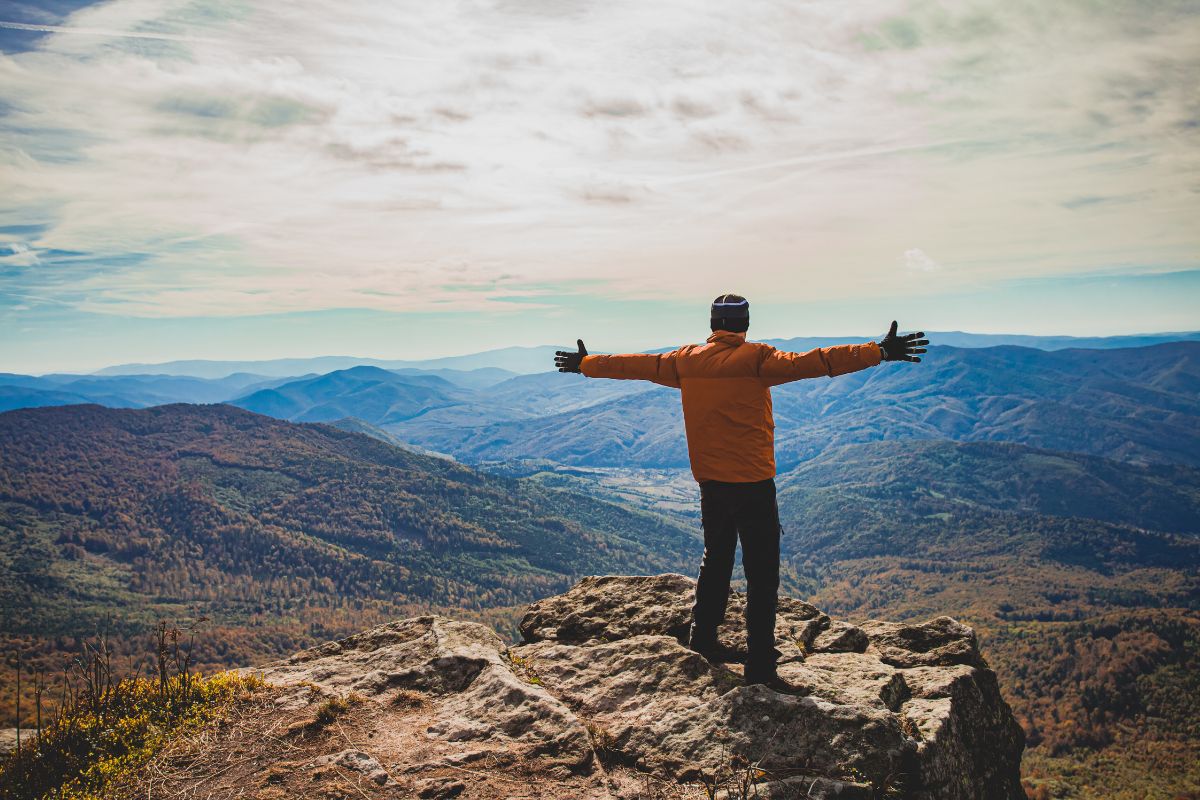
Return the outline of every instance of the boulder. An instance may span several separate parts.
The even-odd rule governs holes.
[[[916,763],[910,770],[915,779],[912,789],[917,798],[970,797],[960,789],[965,778],[995,789],[978,797],[1020,797],[1011,764],[1019,764],[1024,744],[1024,733],[1001,696],[995,674],[989,669],[959,665],[950,667],[923,667],[905,670],[904,674],[913,697],[901,707],[901,714],[916,741]]]
[[[1024,737],[979,651],[973,630],[946,616],[923,623],[866,622],[858,626],[832,620],[807,603],[781,597],[775,644],[781,655],[779,673],[789,686],[785,693],[762,686],[743,686],[738,663],[712,663],[685,648],[694,583],[682,575],[586,578],[566,593],[533,604],[519,626],[525,643],[511,649],[549,691],[603,736],[606,746],[624,762],[684,781],[735,772],[738,764],[751,764],[762,771],[760,797],[816,796],[865,797],[884,792],[915,800],[1016,800],[1025,798],[1018,776]],[[725,649],[745,655],[744,596],[734,592],[718,636]]]
[[[812,649],[817,652],[848,652],[861,653],[865,651],[869,645],[869,638],[861,628],[844,621],[833,621],[828,629],[824,630],[817,635],[813,643]]]
[[[863,623],[861,627],[869,641],[869,648],[884,662],[902,668],[922,666],[945,666],[962,664],[987,667],[980,653],[974,630],[947,616],[942,616],[920,624],[887,622],[874,620]]]

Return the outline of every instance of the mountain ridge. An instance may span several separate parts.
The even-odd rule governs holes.
[[[542,371],[554,350],[572,345],[538,345],[508,347],[468,354],[428,359],[386,359],[343,356],[329,356],[242,361],[204,360],[187,360],[152,363],[131,363],[104,367],[89,374],[100,375],[138,374],[157,369],[166,373],[215,378],[223,377],[232,372],[254,372],[274,376],[285,376],[317,371],[331,371],[361,364],[390,368],[418,368],[431,369],[445,367],[467,369],[485,366],[523,366],[512,371],[523,373]],[[1023,334],[982,334],[959,331],[926,331],[931,338],[941,338],[940,344],[963,347],[985,347],[1003,344],[1025,345],[1049,350],[1076,347],[1102,348],[1140,346],[1163,342],[1200,340],[1200,331],[1171,332],[1121,335],[1106,337],[1043,336]],[[777,347],[813,347],[876,340],[876,334],[867,336],[779,337],[762,340]],[[644,352],[660,352],[655,348]]]
[[[931,346],[921,365],[885,365],[836,378],[799,381],[773,388],[777,462],[783,472],[833,446],[891,438],[1013,441],[1054,450],[1089,453],[1137,462],[1200,464],[1200,411],[1195,402],[1196,387],[1200,387],[1200,342],[1182,342],[1127,349],[1043,351],[1013,346],[973,349]],[[532,418],[453,427],[401,423],[388,427],[392,433],[421,446],[467,460],[492,461],[543,457],[566,465],[662,468],[688,465],[677,391],[643,382],[596,381],[603,386],[622,383],[631,388],[592,405]]]

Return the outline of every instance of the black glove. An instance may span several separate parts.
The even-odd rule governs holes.
[[[569,351],[556,351],[554,361],[555,365],[560,372],[566,372],[581,373],[581,363],[584,356],[588,355],[587,351],[582,340],[577,340],[578,352],[574,353]]]
[[[919,355],[926,352],[925,345],[929,344],[923,332],[912,333],[901,336],[897,335],[897,322],[893,321],[886,336],[878,343],[882,351],[882,361],[896,361],[921,362]]]

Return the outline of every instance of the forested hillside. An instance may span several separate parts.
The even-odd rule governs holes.
[[[780,477],[785,575],[821,607],[851,618],[923,618],[946,613],[973,624],[1028,737],[1027,772],[1060,797],[1178,797],[1200,788],[1200,516],[1200,470],[1182,466],[1148,466],[1008,444],[928,441],[858,444],[830,451]]]
[[[159,619],[182,620],[208,617],[220,635],[204,637],[203,663],[242,664],[383,620],[438,607],[505,625],[507,609],[567,588],[578,575],[689,570],[700,549],[695,531],[587,496],[542,489],[534,484],[482,474],[449,461],[405,451],[364,435],[322,425],[295,425],[226,406],[174,406],[133,411],[81,405],[0,413],[0,614],[4,651],[35,649],[48,666],[78,638],[104,630],[135,636]],[[0,673],[0,697],[11,716],[11,673]]]

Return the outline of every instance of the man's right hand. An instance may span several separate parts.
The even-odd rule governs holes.
[[[882,361],[898,361],[917,362],[921,361],[920,355],[926,352],[925,346],[929,344],[928,340],[923,338],[925,334],[921,332],[907,334],[902,336],[897,335],[897,321],[893,320],[886,336],[878,343],[882,351]]]
[[[562,351],[556,351],[554,361],[555,365],[560,372],[567,372],[580,373],[582,359],[588,354],[583,342],[581,339],[577,340],[578,352]]]

